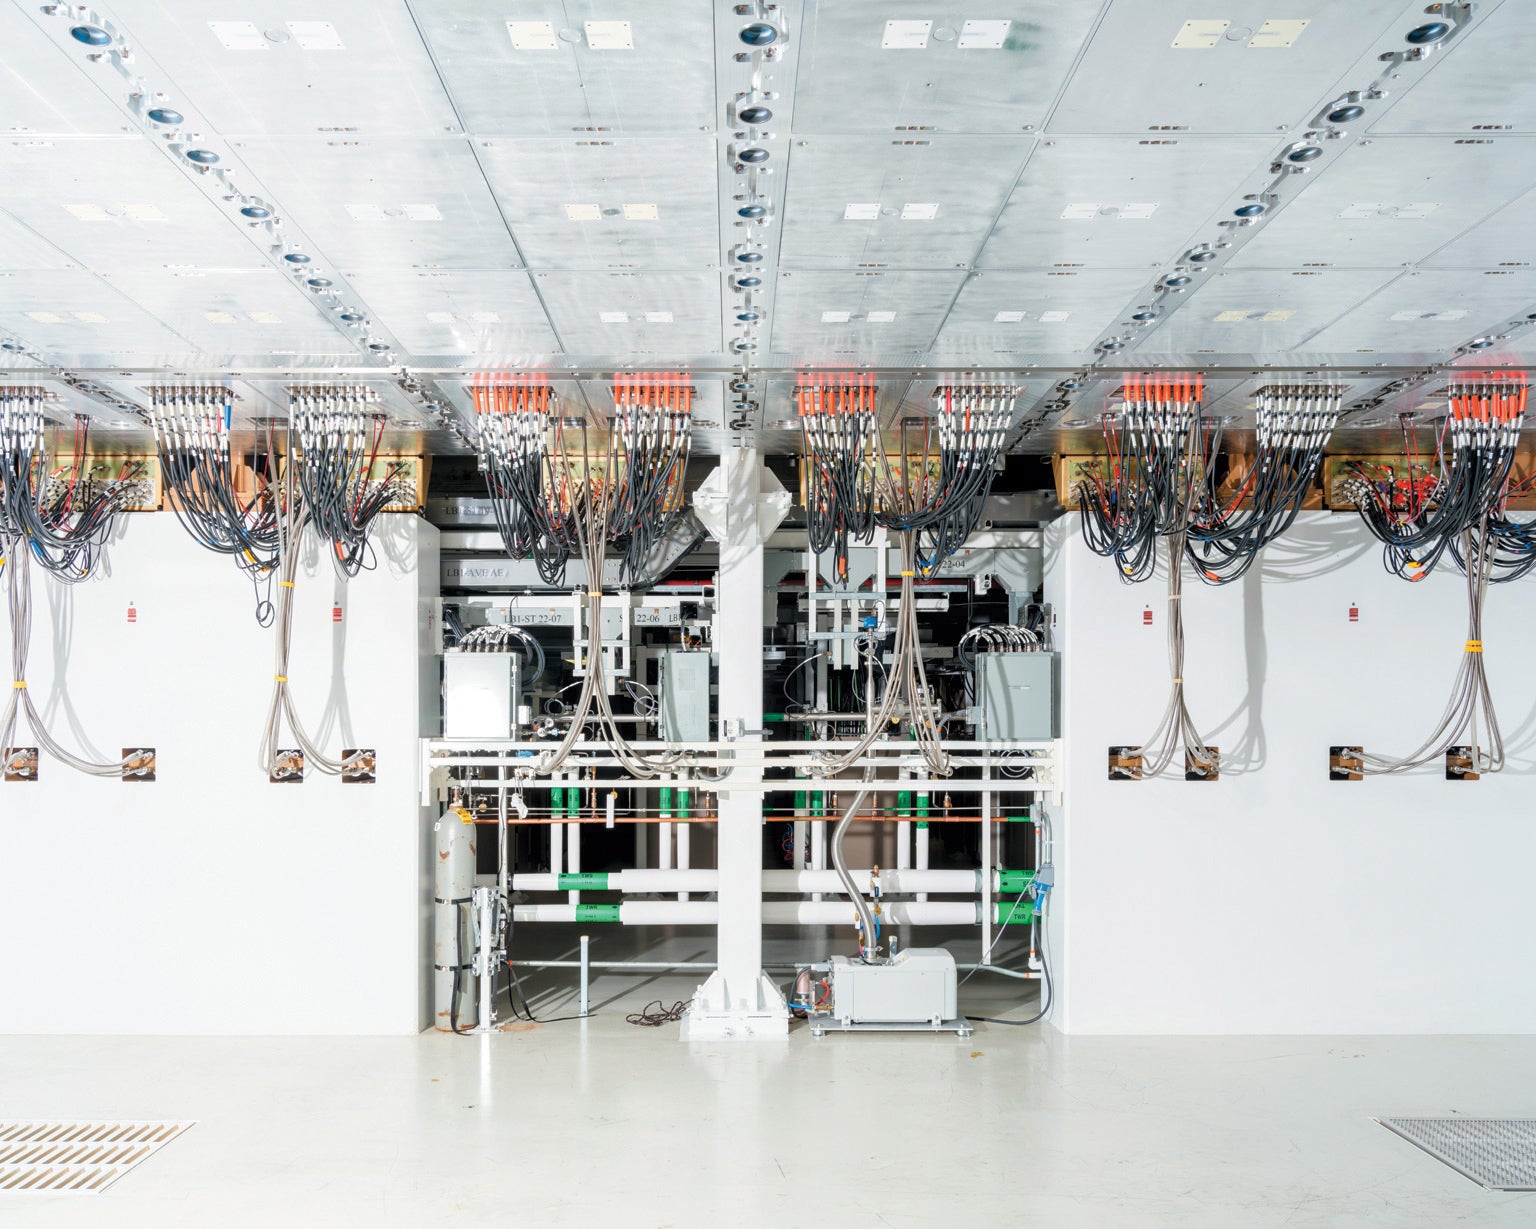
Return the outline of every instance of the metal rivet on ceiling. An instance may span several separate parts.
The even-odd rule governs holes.
[[[105,46],[110,44],[113,40],[111,35],[105,30],[99,27],[91,25],[78,25],[70,28],[70,34],[76,41],[89,46]]]
[[[1468,344],[1467,348],[1475,350],[1487,348],[1493,346],[1493,340],[1486,338],[1479,338]]]
[[[1157,314],[1155,311],[1147,310],[1134,313],[1131,318],[1134,321],[1143,323],[1155,319]]]
[[[1165,279],[1165,284],[1172,287],[1181,287],[1189,284],[1192,279],[1186,275],[1176,275]]]
[[[1331,123],[1347,123],[1359,118],[1365,113],[1362,106],[1350,104],[1338,108],[1328,113],[1327,118]]]
[[[0,345],[0,349],[10,352],[22,352],[23,346],[14,342],[7,342]]]
[[[751,164],[766,162],[770,156],[768,150],[758,147],[753,147],[739,151],[738,158],[743,162]]]
[[[213,151],[202,149],[187,150],[186,156],[189,160],[200,165],[211,165],[220,161],[220,156]]]
[[[354,323],[363,321],[365,318],[362,314],[354,312],[345,312],[340,314],[339,319],[345,322]]]
[[[761,252],[741,252],[736,256],[737,261],[743,263],[759,263],[764,259]]]
[[[1257,217],[1263,215],[1266,211],[1266,206],[1259,204],[1248,204],[1237,208],[1234,212],[1236,217],[1248,218]]]
[[[174,109],[161,107],[149,110],[146,115],[152,122],[165,125],[178,125],[184,122],[184,116]]]
[[[284,256],[285,261],[296,264],[305,264],[311,262],[311,257],[303,253],[289,253]]]
[[[1203,250],[1199,251],[1193,251],[1188,254],[1187,258],[1189,262],[1197,264],[1203,264],[1215,259],[1216,253],[1211,250]]]
[[[773,113],[769,108],[759,105],[753,105],[741,109],[738,113],[738,117],[743,123],[753,126],[758,126],[768,123],[772,118]]]
[[[1116,351],[1123,348],[1123,343],[1117,340],[1109,340],[1102,343],[1101,348],[1106,351]]]
[[[753,312],[742,312],[737,314],[736,320],[744,322],[752,322],[760,319],[759,313]]]
[[[754,22],[741,29],[738,36],[742,42],[752,46],[764,46],[775,42],[780,34],[777,28],[766,22]]]
[[[369,351],[380,352],[388,351],[390,348],[387,343],[377,342],[372,342],[368,344]]]
[[[740,288],[756,288],[762,284],[761,278],[753,276],[744,276],[736,279],[736,285]]]
[[[312,277],[307,280],[307,285],[316,289],[322,289],[327,288],[333,285],[332,280],[324,277]]]
[[[739,216],[750,219],[760,218],[766,215],[766,210],[763,206],[754,204],[742,207],[737,211]]]
[[[253,219],[265,219],[271,217],[271,212],[267,208],[259,206],[248,206],[241,209],[240,211],[243,216]]]
[[[1319,146],[1303,146],[1293,150],[1287,154],[1287,160],[1296,163],[1308,162],[1320,157],[1323,151]]]
[[[1405,37],[1406,42],[1416,45],[1421,45],[1439,41],[1450,33],[1451,27],[1448,23],[1435,21],[1419,26],[1409,31]]]

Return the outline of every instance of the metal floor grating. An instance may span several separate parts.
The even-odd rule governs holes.
[[[0,1120],[0,1197],[13,1194],[64,1191],[97,1194],[191,1127],[193,1122],[78,1120]]]
[[[1493,1191],[1536,1191],[1536,1118],[1474,1118],[1454,1117],[1380,1118],[1376,1121],[1470,1179]]]

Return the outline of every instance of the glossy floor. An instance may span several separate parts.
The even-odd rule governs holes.
[[[595,985],[596,1016],[480,1038],[428,1035],[395,1039],[9,1038],[0,1043],[0,1117],[194,1118],[197,1126],[101,1196],[0,1196],[0,1226],[398,1226],[496,1224],[583,1226],[894,1226],[966,1225],[1300,1227],[1536,1224],[1536,1196],[1488,1193],[1370,1121],[1373,1115],[1457,1112],[1517,1116],[1536,1112],[1536,1038],[1067,1038],[1053,1031],[982,1024],[971,1038],[879,1034],[814,1040],[800,1028],[784,1043],[680,1044],[675,1029],[630,1026],[624,1013],[647,998],[684,998],[693,980],[606,977]],[[1015,986],[969,984],[963,1005],[974,1013],[1002,1009]],[[537,996],[552,1015],[560,996]]]

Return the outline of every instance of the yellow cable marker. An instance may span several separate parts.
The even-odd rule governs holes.
[[[13,682],[13,688],[18,690],[27,688],[27,682],[18,680]]]
[[[286,587],[291,589],[295,587],[295,582],[286,580],[283,580],[278,582],[281,587]]]
[[[915,576],[915,572],[910,570],[904,570],[901,572],[901,576],[906,577],[911,577]]]
[[[287,676],[274,675],[274,681],[281,683],[286,683],[288,680]]]
[[[1466,643],[1466,652],[1471,653],[1482,653],[1483,649],[1482,640],[1468,640]]]

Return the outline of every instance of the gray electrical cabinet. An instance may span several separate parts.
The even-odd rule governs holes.
[[[1058,737],[1058,654],[1051,652],[983,652],[976,654],[976,702],[979,713],[977,724],[980,737],[989,740],[1020,741],[1045,741]]]
[[[711,656],[708,651],[682,650],[667,650],[661,657],[661,698],[662,732],[666,740],[676,742],[706,742],[710,740],[710,693],[709,672]]]
[[[467,651],[449,649],[443,657],[443,735],[447,738],[477,738],[504,739],[515,736],[522,659],[520,653]]]

